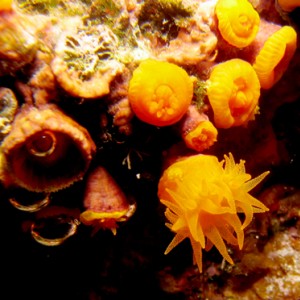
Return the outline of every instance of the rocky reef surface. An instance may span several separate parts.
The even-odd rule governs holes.
[[[3,278],[3,294],[9,295],[7,299],[147,299],[182,300],[205,299],[300,299],[300,191],[299,172],[300,56],[299,47],[300,13],[297,1],[197,0],[5,0],[0,5],[0,196]],[[178,168],[200,154],[204,162],[197,167]],[[171,253],[163,254],[174,237]],[[194,177],[202,180],[194,185]],[[183,177],[192,170],[191,177]]]

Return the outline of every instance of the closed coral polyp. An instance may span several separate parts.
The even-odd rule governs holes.
[[[260,81],[261,87],[264,89],[268,89],[272,87],[282,76],[286,70],[296,50],[297,46],[297,34],[295,30],[290,26],[283,26],[283,27],[270,36],[265,42],[263,47],[258,54],[253,65],[256,72]]]
[[[206,120],[201,122],[193,129],[184,136],[183,137],[184,140],[186,145],[190,148],[200,152],[206,149],[207,149],[214,144],[217,140],[218,131],[215,127],[209,120]]]
[[[219,0],[216,5],[215,10],[216,15],[218,20],[218,28],[223,38],[230,44],[237,47],[242,48],[248,46],[254,39],[258,31],[259,27],[260,20],[259,15],[255,10],[248,0]]]
[[[228,128],[234,126],[239,126],[244,124],[253,119],[258,110],[258,102],[260,95],[260,83],[256,74],[252,66],[247,62],[240,59],[232,59],[219,64],[214,67],[210,75],[207,92],[208,98],[214,113],[214,121],[217,128]]]
[[[173,124],[180,120],[187,110],[191,102],[193,94],[193,82],[185,70],[174,64],[166,62],[149,59],[142,62],[134,72],[129,84],[128,96],[131,107],[138,118],[147,123],[158,126],[165,126]]]
[[[169,223],[166,224],[176,235],[165,251],[166,254],[170,251],[184,239],[189,238],[193,249],[194,257],[194,261],[198,266],[200,272],[202,272],[202,249],[208,250],[214,245],[228,262],[233,264],[233,261],[229,255],[226,247],[225,240],[228,244],[237,245],[241,250],[243,246],[244,236],[243,230],[248,226],[252,219],[254,213],[260,213],[265,212],[269,209],[262,203],[249,194],[249,191],[257,185],[267,176],[268,171],[251,180],[251,175],[246,173],[243,160],[236,164],[232,155],[225,156],[225,160],[219,162],[216,156],[198,154],[185,158],[174,163],[165,170],[159,182],[158,193],[161,202],[167,207],[165,215]],[[245,216],[243,224],[238,216],[238,213],[243,213]]]

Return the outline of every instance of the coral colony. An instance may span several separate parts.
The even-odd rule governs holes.
[[[136,124],[172,129],[180,139],[181,152],[166,151],[158,185],[158,198],[165,209],[167,226],[176,235],[165,252],[170,251],[186,237],[192,244],[194,261],[202,273],[202,249],[209,250],[214,246],[229,264],[234,262],[227,250],[227,244],[243,248],[245,229],[252,221],[254,214],[268,212],[268,207],[249,193],[268,175],[268,170],[253,178],[246,172],[244,159],[236,163],[232,154],[224,148],[221,162],[213,148],[222,142],[218,133],[237,127],[245,127],[256,122],[256,117],[260,113],[261,91],[272,88],[283,76],[296,50],[297,34],[291,25],[263,20],[250,0],[159,0],[131,1],[127,0],[61,1],[2,0],[0,6],[0,114],[0,179],[4,190],[22,189],[33,193],[43,193],[46,197],[30,210],[42,212],[46,206],[51,207],[51,194],[70,187],[85,179],[85,190],[75,226],[91,225],[95,233],[100,229],[110,229],[115,235],[119,222],[130,221],[140,200],[128,201],[127,196],[105,166],[95,165],[95,157],[99,156],[99,145],[110,137],[108,123],[125,141],[133,136]],[[73,103],[99,103],[101,122],[92,131],[81,124],[81,119],[66,109],[72,98]],[[276,1],[278,11],[290,11],[299,5],[299,1]],[[33,237],[46,245],[47,240],[33,232]],[[27,209],[15,199],[11,203],[18,208]]]

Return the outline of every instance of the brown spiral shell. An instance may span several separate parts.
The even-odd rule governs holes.
[[[4,164],[6,169],[4,182],[12,182],[17,185],[31,191],[38,192],[52,192],[64,188],[81,179],[89,166],[93,155],[96,149],[95,145],[87,130],[62,112],[55,104],[47,104],[37,108],[32,106],[23,106],[13,122],[11,131],[3,141],[1,148],[4,158]]]

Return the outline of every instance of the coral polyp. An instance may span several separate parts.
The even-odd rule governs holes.
[[[228,243],[234,245],[238,245],[242,250],[244,238],[244,229],[250,224],[254,213],[262,213],[268,211],[268,208],[262,203],[249,194],[249,191],[261,182],[268,174],[268,171],[255,178],[251,179],[251,175],[245,172],[245,161],[241,160],[239,164],[236,164],[232,155],[225,156],[225,160],[219,162],[216,156],[198,154],[184,158],[172,164],[164,172],[159,182],[158,189],[158,195],[161,202],[167,207],[165,215],[168,221],[167,225],[176,235],[168,247],[165,253],[169,252],[177,245],[186,238],[190,239],[193,250],[194,261],[198,266],[200,272],[202,272],[202,249],[209,249],[214,245],[228,262],[233,264],[233,261],[229,255],[224,240]],[[243,222],[238,218],[238,213],[242,213],[246,216]]]
[[[247,62],[240,59],[233,59],[220,63],[214,67],[210,75],[207,90],[208,98],[214,113],[214,122],[217,128],[228,128],[234,126],[238,126],[247,124],[249,120],[253,120],[255,115],[258,111],[258,102],[260,95],[260,83],[256,74],[252,66]]]
[[[258,31],[259,27],[260,19],[259,15],[248,0],[219,0],[216,5],[215,10],[218,22],[218,28],[222,36],[229,44],[239,48],[247,47],[254,39]]]
[[[190,105],[189,109],[183,119],[180,123],[180,130],[182,138],[188,148],[192,149],[198,152],[201,152],[211,147],[217,140],[218,131],[205,113],[199,111],[195,105]]]
[[[295,53],[297,46],[297,34],[295,30],[290,26],[284,26],[271,35],[265,42],[262,48],[256,57],[253,66],[258,76],[262,88],[267,89],[271,88],[282,77]]]
[[[133,75],[129,83],[128,96],[131,107],[138,118],[147,123],[158,126],[165,126],[173,124],[179,121],[186,112],[191,102],[193,94],[193,82],[185,70],[174,64],[166,62],[149,59],[142,62],[137,69],[134,70]]]

